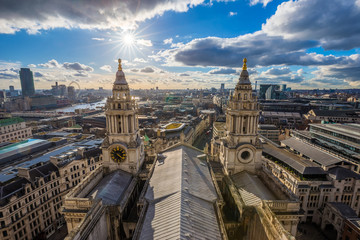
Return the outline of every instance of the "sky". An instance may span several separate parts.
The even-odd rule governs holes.
[[[76,81],[82,89],[103,87],[110,90],[117,70],[117,59],[122,58],[122,66],[130,87],[134,89],[144,89],[158,87],[162,89],[204,89],[213,87],[220,88],[220,83],[225,83],[225,88],[234,88],[238,80],[244,57],[248,59],[247,63],[251,82],[258,85],[270,83],[284,84],[294,89],[360,88],[360,0],[292,0],[288,1],[274,0],[39,0],[35,1],[23,0],[0,0],[0,89],[7,89],[11,85],[20,90],[19,72],[20,67],[29,67],[34,72],[35,89],[48,89],[56,83],[68,85]]]

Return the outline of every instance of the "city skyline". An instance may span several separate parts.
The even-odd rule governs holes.
[[[40,1],[31,5],[24,0],[17,4],[3,3],[0,12],[0,49],[2,53],[0,59],[0,89],[7,89],[11,85],[20,90],[20,81],[18,72],[21,67],[28,67],[34,71],[35,89],[48,89],[57,82],[68,85],[72,81],[78,81],[83,88],[103,87],[110,90],[114,80],[113,75],[117,67],[117,58],[122,58],[124,70],[131,89],[148,88],[157,86],[161,89],[202,88],[218,87],[224,82],[226,88],[233,88],[238,80],[243,58],[247,56],[251,82],[261,84],[271,83],[284,84],[293,88],[360,88],[359,74],[360,56],[359,49],[360,41],[360,0],[343,1],[339,0],[302,0],[294,1],[256,0],[234,1],[230,0],[208,1],[203,0],[143,1],[132,2],[116,1],[100,1],[96,3],[57,1]]]

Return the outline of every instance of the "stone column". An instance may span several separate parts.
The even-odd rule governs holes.
[[[236,120],[236,126],[235,133],[240,133],[240,125],[241,117],[238,117],[237,115]]]
[[[242,115],[240,118],[240,134],[243,134],[243,129],[244,119]]]
[[[126,116],[123,116],[124,119],[125,131],[127,133],[131,132],[129,131],[128,116],[124,115]]]
[[[253,134],[253,116],[250,116],[250,122],[249,127],[250,125],[249,133],[252,134]]]
[[[249,116],[246,118],[248,119],[247,126],[247,134],[250,134],[250,127],[251,121],[250,123],[251,117]]]

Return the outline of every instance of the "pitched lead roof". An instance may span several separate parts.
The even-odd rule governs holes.
[[[196,157],[204,153],[187,146],[181,145],[163,152],[164,157],[157,162],[146,193],[145,198],[149,204],[140,234],[140,239],[221,239],[221,235],[214,206],[217,196],[206,162],[200,160]]]

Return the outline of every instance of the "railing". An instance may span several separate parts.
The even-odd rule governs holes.
[[[265,201],[272,211],[279,211],[286,212],[284,211],[293,212],[299,211],[300,207],[300,203],[299,202],[284,200],[268,200],[266,201]]]

